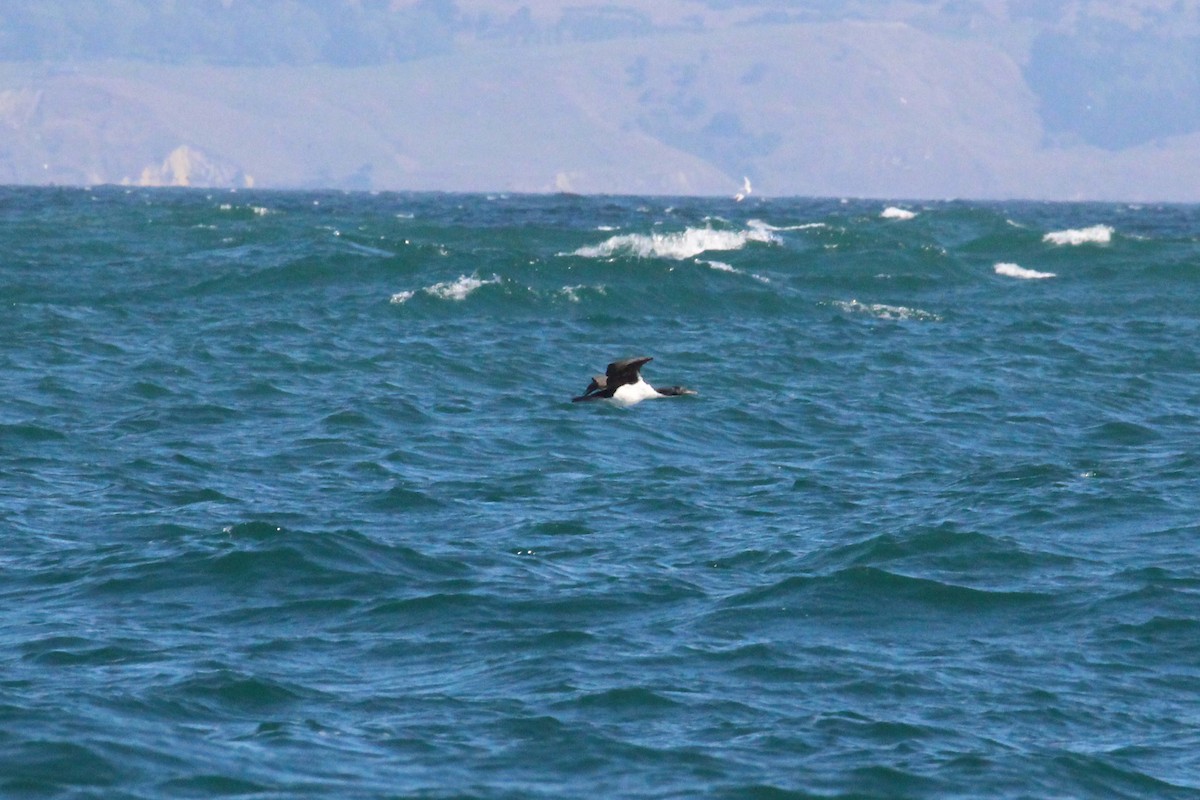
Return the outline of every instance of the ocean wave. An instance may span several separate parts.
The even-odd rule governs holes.
[[[893,206],[889,206],[881,212],[880,217],[884,219],[903,220],[909,220],[914,218],[917,214],[912,211]]]
[[[501,278],[496,275],[486,280],[473,276],[464,275],[453,281],[440,282],[423,288],[419,290],[408,290],[394,293],[390,299],[391,304],[401,304],[405,303],[414,297],[418,291],[438,299],[458,301],[465,300],[470,294],[484,286],[497,284],[501,283]]]
[[[667,233],[633,234],[616,235],[597,245],[581,247],[569,254],[587,258],[609,258],[620,255],[630,255],[640,258],[659,257],[680,260],[694,257],[708,251],[730,251],[743,249],[748,243],[780,244],[781,240],[773,231],[762,225],[752,225],[744,230],[721,230],[710,227],[698,228],[687,228],[682,231]]]
[[[348,251],[363,255],[386,258],[394,258],[396,253],[356,242],[343,237],[340,232],[335,231],[335,236],[339,238],[339,241]]]
[[[1108,244],[1111,240],[1114,229],[1108,225],[1098,224],[1086,228],[1065,230],[1046,233],[1043,237],[1043,241],[1051,244],[1076,246],[1083,244]]]
[[[223,203],[218,206],[218,210],[223,211],[230,211],[244,209],[249,211],[256,216],[265,216],[274,212],[270,209],[264,206],[251,205],[239,206],[228,203]]]
[[[752,219],[747,222],[748,227],[757,228],[771,232],[782,232],[797,231],[813,229],[819,229],[828,227],[827,223],[822,222],[806,223],[788,226],[775,226],[760,220]]]
[[[869,603],[868,598],[885,598],[895,612],[919,614],[921,608],[951,609],[965,621],[977,612],[1033,607],[1051,601],[1052,595],[1029,589],[1005,589],[954,582],[929,575],[913,575],[873,565],[853,565],[821,574],[788,576],[772,583],[754,587],[724,599],[718,614],[727,613],[729,609],[761,608],[772,611],[802,604],[808,607],[820,607],[827,603],[840,605],[842,597],[857,597],[856,603]]]
[[[67,439],[67,434],[57,429],[43,426],[30,422],[10,424],[0,424],[0,441],[5,443],[18,442],[26,443],[48,441],[58,441]]]
[[[909,320],[922,321],[942,321],[942,316],[921,309],[876,303],[872,304],[863,303],[855,299],[847,301],[836,301],[830,304],[834,307],[847,313],[863,314],[884,320],[892,320],[905,321]]]
[[[475,195],[261,192],[208,199],[195,190],[96,187],[97,202],[66,188],[3,187],[7,397],[0,404],[0,468],[5,478],[6,681],[6,746],[0,796],[293,796],[323,785],[329,794],[484,795],[540,780],[568,795],[676,796],[935,795],[968,782],[979,796],[1185,796],[1200,768],[1188,715],[1200,642],[1193,496],[1200,455],[1184,443],[1200,421],[1193,293],[1200,280],[1200,206],[1128,211],[1100,204],[906,203],[922,221],[880,220],[888,201],[683,199],[668,218],[659,199],[526,196],[492,204]],[[676,259],[558,257],[620,234],[748,230],[755,215],[784,242]],[[652,354],[647,380],[701,389],[696,401],[645,403],[632,415],[569,404],[591,374],[616,357]],[[1103,222],[1120,227],[1108,245],[1057,248],[1043,234]],[[1065,279],[1016,283],[993,268],[1011,262]],[[397,253],[367,258],[351,241]],[[255,217],[246,200],[278,211]]]
[[[572,286],[564,286],[556,292],[557,295],[564,298],[570,302],[577,303],[581,301],[580,293],[586,291],[594,292],[601,295],[605,295],[608,291],[604,285],[589,286],[581,284]]]
[[[696,263],[707,266],[713,270],[735,274],[747,274],[742,271],[724,262],[712,260],[697,259]],[[750,273],[750,277],[762,283],[770,283],[770,279],[754,273]]]
[[[995,264],[994,269],[996,274],[1003,276],[1026,280],[1033,279],[1044,279],[1056,277],[1056,273],[1044,272],[1023,268],[1014,263],[1002,263]]]

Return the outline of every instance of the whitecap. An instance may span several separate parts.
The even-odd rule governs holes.
[[[742,271],[724,262],[709,260],[697,259],[696,263],[703,265],[718,271],[736,274],[747,274]],[[754,273],[749,273],[750,277],[762,283],[770,283],[770,279]]]
[[[581,300],[580,293],[587,290],[594,291],[601,295],[606,295],[606,289],[604,285],[589,286],[581,284],[572,286],[564,286],[556,293],[570,302],[578,303]]]
[[[825,228],[829,226],[825,223],[821,222],[807,223],[788,226],[776,226],[757,219],[750,219],[746,224],[752,228],[758,228],[770,232],[786,232]]]
[[[1114,229],[1108,225],[1099,224],[1085,228],[1065,230],[1047,233],[1043,236],[1043,241],[1058,245],[1106,244],[1110,242]]]
[[[884,320],[942,321],[939,315],[921,309],[883,304],[869,304],[853,299],[848,301],[837,301],[832,303],[833,306],[847,313],[864,314]]]
[[[257,216],[265,216],[274,212],[270,209],[263,206],[248,205],[246,206],[236,206],[230,203],[222,203],[218,205],[218,211],[232,211],[236,209],[244,208],[250,211]]]
[[[491,279],[484,280],[477,277],[464,275],[453,281],[440,282],[424,288],[419,291],[439,299],[458,301],[464,300],[473,292],[486,285],[500,284],[501,280],[499,276],[494,275]],[[390,302],[394,304],[403,304],[415,296],[416,291],[400,291],[391,296]]]
[[[1044,279],[1056,277],[1056,273],[1042,272],[1034,270],[1023,268],[1014,263],[1002,263],[995,264],[994,269],[996,274],[1019,279]]]
[[[897,207],[891,206],[885,209],[879,216],[884,219],[905,220],[912,220],[917,214],[915,212]]]
[[[691,228],[671,233],[627,234],[614,236],[597,245],[581,247],[569,255],[591,258],[608,258],[622,254],[643,258],[658,257],[682,260],[693,257],[708,251],[729,251],[742,249],[750,242],[777,244],[781,240],[772,232],[763,228],[753,227],[746,230],[722,230],[707,227],[703,228]]]
[[[499,275],[487,280],[483,280],[473,276],[460,276],[456,281],[439,283],[425,289],[424,291],[440,299],[461,301],[478,289],[486,285],[499,284],[500,280]]]

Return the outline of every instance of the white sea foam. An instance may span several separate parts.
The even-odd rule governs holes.
[[[710,260],[697,259],[696,263],[707,266],[712,269],[723,272],[738,274],[746,274],[740,270],[726,263],[718,261]],[[749,273],[750,277],[762,283],[770,283],[769,279],[757,274]]]
[[[1024,268],[1014,263],[997,263],[994,267],[996,274],[1019,279],[1044,279],[1056,277],[1056,273],[1042,272]]]
[[[917,214],[915,212],[897,207],[891,206],[885,209],[879,216],[884,219],[905,220],[912,220]]]
[[[268,207],[249,205],[243,207],[249,210],[257,216],[264,216],[273,213]],[[218,206],[218,210],[223,211],[230,211],[241,207],[228,203],[222,203]]]
[[[889,320],[939,321],[943,319],[938,315],[921,309],[883,304],[869,304],[854,299],[847,301],[837,301],[832,303],[833,306],[847,313],[864,314],[880,319]]]
[[[623,253],[642,258],[658,257],[682,260],[693,257],[708,251],[729,251],[742,249],[750,242],[778,244],[781,240],[772,231],[759,227],[751,227],[745,230],[720,230],[707,227],[703,228],[688,228],[682,231],[669,233],[627,234],[614,236],[597,245],[581,247],[569,255],[591,258],[609,258]]]
[[[604,296],[607,292],[604,285],[589,286],[580,284],[582,285],[564,286],[556,293],[571,302],[577,303],[581,301],[580,292],[585,291],[593,291]]]
[[[483,280],[473,276],[460,276],[456,281],[439,283],[425,289],[426,292],[440,299],[460,301],[478,289],[486,285],[499,284],[500,280],[499,276],[494,276],[490,279]]]
[[[424,288],[419,291],[436,298],[446,300],[461,301],[478,289],[486,285],[498,284],[502,281],[499,276],[494,276],[490,279],[484,280],[477,277],[464,275],[453,281],[440,282]],[[404,304],[416,295],[417,291],[400,291],[391,296],[390,302],[394,304]]]
[[[1105,244],[1110,243],[1114,228],[1099,223],[1098,225],[1080,229],[1071,229],[1048,233],[1043,236],[1043,241],[1058,245]]]
[[[826,223],[821,222],[807,223],[789,226],[775,226],[760,220],[754,219],[748,220],[747,225],[752,228],[756,228],[771,232],[784,232],[823,228],[828,227]]]

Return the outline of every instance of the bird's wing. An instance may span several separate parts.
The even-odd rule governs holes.
[[[605,391],[607,386],[607,379],[605,375],[594,375],[590,383],[581,396],[573,398],[573,402],[596,399],[608,396]]]
[[[641,367],[653,359],[652,357],[636,357],[617,361],[609,364],[606,371],[607,386],[614,389],[624,384],[637,383]]]

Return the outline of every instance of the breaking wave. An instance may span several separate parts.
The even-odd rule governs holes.
[[[1044,279],[1056,277],[1056,273],[1042,272],[1021,267],[1014,263],[1002,263],[995,264],[994,269],[996,274],[1003,276],[1021,279]]]
[[[744,274],[743,271],[723,262],[712,260],[697,259],[696,263],[706,266],[713,270],[735,274]],[[761,275],[750,273],[750,277],[762,283],[770,283],[770,279]]]
[[[581,293],[587,291],[593,292],[600,295],[604,295],[608,293],[604,285],[598,285],[592,286],[580,284],[581,285],[564,286],[556,292],[557,296],[561,297],[572,303],[577,303],[581,301]]]
[[[836,301],[829,304],[846,313],[867,315],[881,320],[916,321],[941,321],[942,317],[934,313],[916,308],[883,304],[878,303],[872,304],[865,303],[854,299],[847,301]]]
[[[486,285],[500,284],[501,280],[499,276],[494,276],[490,279],[484,280],[474,276],[467,276],[463,275],[454,281],[440,282],[419,290],[400,291],[392,295],[390,300],[391,304],[401,304],[405,303],[414,297],[418,291],[438,299],[458,301],[464,300],[473,292]]]
[[[775,226],[760,220],[752,219],[747,222],[748,226],[771,232],[785,232],[815,229],[819,229],[828,227],[827,223],[821,222],[806,223],[788,226]]]
[[[569,254],[587,258],[608,258],[625,255],[641,258],[667,258],[677,260],[685,260],[709,251],[730,251],[743,249],[748,243],[781,244],[781,239],[765,225],[752,225],[745,230],[721,230],[710,227],[698,228],[687,228],[682,231],[666,233],[626,234],[612,236],[600,244],[581,247]]]
[[[1100,224],[1080,229],[1070,229],[1047,233],[1043,237],[1043,241],[1057,245],[1106,244],[1110,242],[1114,229],[1108,225]]]

